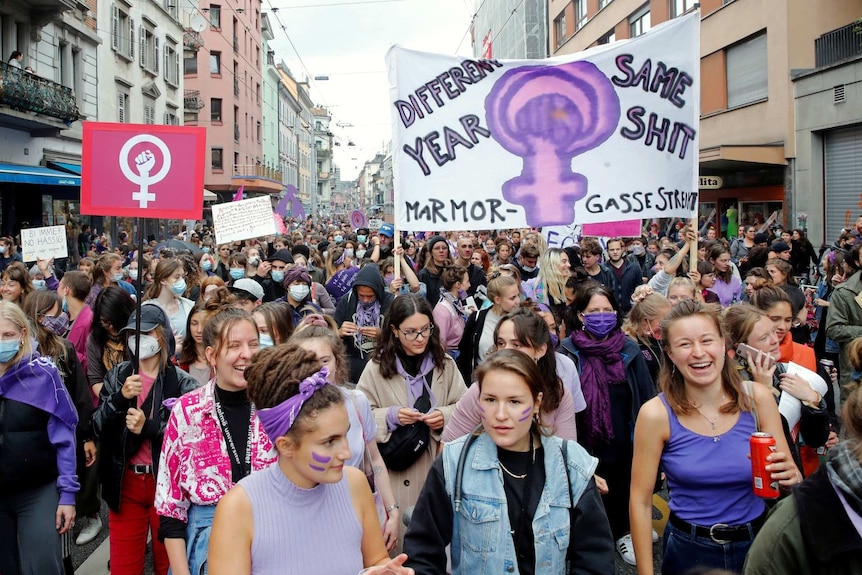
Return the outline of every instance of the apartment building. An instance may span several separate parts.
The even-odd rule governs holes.
[[[333,169],[334,164],[333,153],[333,134],[330,127],[332,120],[328,110],[323,107],[314,107],[312,111],[314,122],[314,161],[316,168],[316,181],[317,205],[321,214],[330,214],[334,206],[332,199],[332,190],[335,184]]]
[[[796,162],[797,153],[792,73],[796,70],[815,68],[815,40],[825,33],[847,24],[862,14],[862,0],[829,0],[818,2],[807,0],[701,0],[701,71],[700,174],[705,177],[700,196],[700,215],[711,215],[724,234],[728,228],[727,209],[735,208],[740,223],[763,222],[776,213],[777,223],[789,227],[801,227],[800,214],[811,212],[810,188],[797,181]],[[695,9],[694,0],[549,0],[548,31],[552,55],[570,54],[593,46],[634,37],[662,22]],[[815,236],[822,233],[809,218],[807,222]]]
[[[16,235],[22,226],[67,225],[73,235],[72,223],[82,220],[79,212],[82,132],[81,121],[97,119],[100,113],[97,78],[98,46],[101,41],[97,27],[97,6],[95,0],[43,0],[34,3],[21,0],[10,0],[0,4],[0,167],[0,235]],[[15,51],[22,53],[17,66],[7,62]]]
[[[548,56],[547,27],[547,0],[483,0],[479,6],[472,23],[472,37],[473,55],[477,58],[518,59],[542,59]]]
[[[208,24],[201,33],[203,44],[199,50],[185,53],[184,64],[185,88],[203,103],[196,120],[187,119],[187,124],[207,126],[208,163],[205,174],[205,188],[219,195],[225,201],[242,186],[247,194],[277,194],[283,190],[282,176],[279,170],[263,163],[263,63],[265,59],[261,38],[262,17],[260,0],[219,0],[223,3],[201,3],[198,10],[206,16]]]

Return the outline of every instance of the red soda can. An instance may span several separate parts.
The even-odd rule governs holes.
[[[750,442],[750,451],[752,468],[753,484],[753,490],[755,495],[767,499],[776,499],[779,495],[778,482],[771,479],[770,472],[765,469],[768,464],[767,457],[776,450],[776,442],[772,434],[763,432],[756,432],[751,435]]]

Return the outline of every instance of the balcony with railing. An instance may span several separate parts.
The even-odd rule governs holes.
[[[232,185],[236,187],[242,185],[246,191],[274,194],[280,193],[284,187],[282,171],[262,164],[237,164],[233,165]]]
[[[204,44],[203,36],[198,32],[188,27],[184,28],[183,39],[183,44],[184,48],[193,51],[198,51]]]
[[[0,124],[32,132],[39,131],[51,131],[65,129],[80,116],[75,96],[70,88],[10,65],[5,62],[0,62]]]
[[[184,90],[184,110],[196,112],[204,107],[204,102],[200,95],[200,90]]]
[[[849,59],[862,56],[862,24],[855,21],[842,27],[826,33],[815,39],[815,66],[819,68],[828,66]]]
[[[327,171],[319,171],[318,174],[318,181],[325,181],[329,179],[330,173]]]

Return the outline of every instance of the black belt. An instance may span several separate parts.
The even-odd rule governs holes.
[[[715,524],[710,527],[694,525],[682,520],[671,511],[669,518],[669,522],[675,527],[689,534],[693,531],[695,536],[707,538],[719,544],[725,544],[733,542],[741,542],[753,540],[766,520],[767,513],[765,512],[759,517],[748,523],[737,526],[731,526],[726,524],[720,523]]]
[[[127,467],[128,470],[133,472],[138,475],[151,474],[153,473],[153,465],[133,464],[129,464]]]

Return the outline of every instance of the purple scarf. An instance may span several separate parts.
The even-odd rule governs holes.
[[[50,357],[41,356],[35,351],[29,360],[25,358],[9,368],[0,378],[0,396],[41,410],[56,418],[69,429],[74,430],[78,423],[77,410],[59,374]]]
[[[604,340],[594,340],[583,330],[574,331],[569,338],[579,352],[578,358],[580,367],[581,388],[586,402],[584,433],[583,444],[593,448],[601,443],[607,443],[614,438],[608,384],[618,384],[626,381],[626,372],[620,353],[626,341],[626,335],[617,328]]]
[[[357,305],[354,318],[358,327],[379,327],[380,323],[380,301],[376,299],[369,305],[365,306],[362,301],[357,300]],[[361,332],[357,332],[356,336],[356,348],[361,348],[364,338]]]
[[[434,370],[435,366],[432,354],[426,353],[416,375],[409,375],[404,368],[400,358],[396,354],[395,363],[397,372],[406,380],[408,397],[408,406],[412,407],[417,399],[422,395],[423,387],[427,387],[432,410],[437,405],[435,397],[425,379],[426,375]]]

